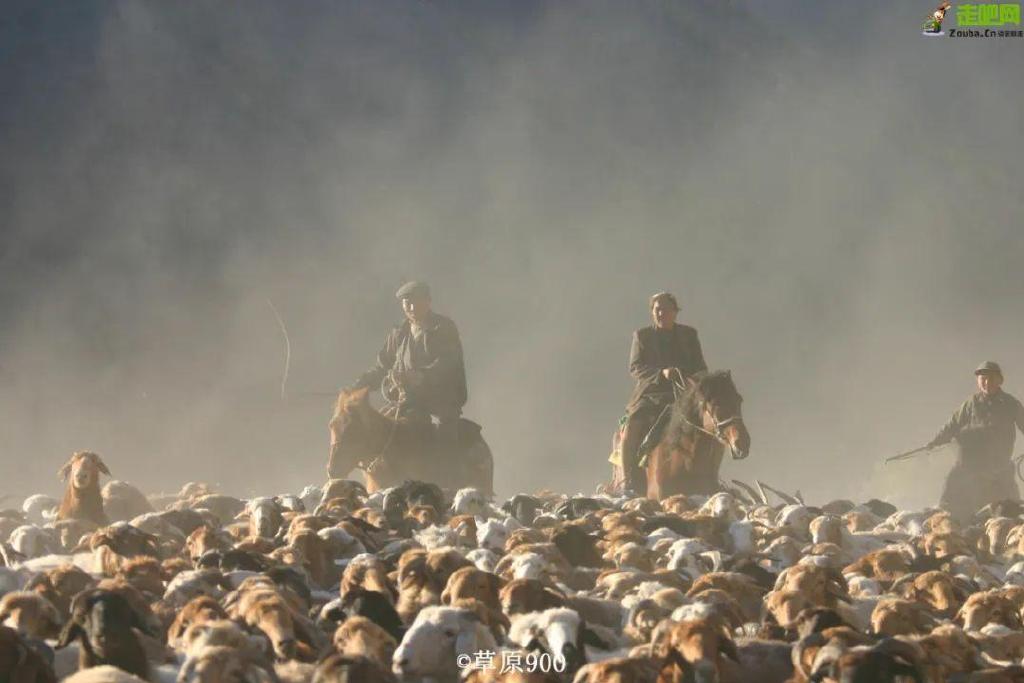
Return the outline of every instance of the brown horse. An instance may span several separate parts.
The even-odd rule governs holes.
[[[662,432],[659,441],[649,452],[647,460],[647,497],[658,500],[677,494],[713,494],[719,490],[718,474],[724,450],[728,446],[735,460],[745,458],[749,454],[751,439],[743,420],[741,409],[742,398],[736,389],[729,371],[700,372],[678,386],[676,400],[672,406],[668,425]],[[614,467],[611,491],[622,486],[621,467]],[[616,438],[614,449],[619,446]]]
[[[411,479],[432,482],[446,488],[476,487],[486,495],[493,495],[493,462],[490,449],[479,433],[479,427],[464,419],[460,430],[461,452],[457,458],[442,458],[436,447],[435,427],[429,422],[396,418],[383,414],[369,403],[369,389],[363,388],[339,394],[330,423],[331,443],[328,474],[331,478],[343,478],[357,467],[365,472],[367,492],[373,492]]]

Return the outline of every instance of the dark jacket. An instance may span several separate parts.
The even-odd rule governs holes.
[[[630,414],[647,405],[663,405],[673,399],[672,383],[660,373],[664,368],[678,368],[685,377],[707,369],[696,330],[689,326],[677,324],[669,332],[661,333],[653,325],[634,332],[630,355],[629,372],[637,382],[626,410]]]
[[[356,387],[380,388],[382,381],[391,369],[410,369],[423,373],[422,385],[407,389],[411,406],[434,415],[457,414],[468,399],[461,341],[456,326],[452,320],[435,312],[430,322],[424,327],[421,340],[416,341],[411,334],[411,325],[408,320],[391,330],[378,354],[376,365],[364,373],[355,383]],[[409,344],[416,345],[415,351],[410,354],[406,350]]]

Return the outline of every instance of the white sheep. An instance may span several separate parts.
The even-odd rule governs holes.
[[[498,555],[491,551],[485,548],[479,548],[467,552],[465,556],[471,562],[479,569],[486,572],[493,573],[499,561]]]
[[[37,494],[28,497],[22,505],[22,509],[26,516],[28,521],[34,524],[42,524],[53,520],[60,502],[59,500],[51,496],[41,494]]]
[[[488,500],[480,490],[472,487],[467,487],[459,490],[455,493],[451,507],[451,514],[456,515],[466,514],[478,517],[490,517],[490,511]]]
[[[414,538],[420,545],[429,550],[433,550],[449,546],[453,546],[457,544],[457,536],[455,531],[446,526],[432,525],[416,532]]]
[[[430,606],[422,609],[396,649],[392,662],[395,675],[413,678],[432,677],[444,679],[457,679],[459,671],[458,662],[474,655],[478,650],[497,651],[498,646],[491,632],[474,611],[460,608]]]
[[[322,488],[314,485],[308,485],[302,489],[299,496],[306,511],[312,511],[316,509],[320,503],[322,498],[323,492]]]
[[[505,544],[510,534],[509,530],[504,523],[500,520],[489,519],[477,524],[477,546],[480,548],[499,552],[504,550]]]
[[[29,558],[39,557],[60,552],[61,546],[59,539],[54,537],[53,530],[49,529],[44,529],[34,525],[23,525],[13,530],[10,535],[9,542],[13,549],[19,553]]]

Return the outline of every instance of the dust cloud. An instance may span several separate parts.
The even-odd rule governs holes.
[[[0,27],[0,150],[0,495],[58,491],[56,470],[74,449],[102,453],[115,476],[154,492],[205,479],[237,494],[284,492],[323,478],[331,393],[368,366],[399,311],[392,292],[406,278],[431,282],[436,309],[456,319],[465,346],[470,394],[466,415],[482,424],[495,458],[499,495],[542,487],[587,492],[606,477],[610,436],[632,386],[625,367],[631,331],[647,323],[646,298],[655,290],[672,289],[682,304],[681,320],[698,328],[710,366],[733,371],[754,441],[750,460],[724,465],[724,478],[761,479],[813,499],[882,497],[917,506],[934,502],[950,454],[882,468],[881,458],[925,442],[973,388],[972,367],[988,357],[1004,364],[1009,392],[1024,394],[1021,161],[1021,53],[1015,41],[923,38],[918,28],[933,3],[780,3],[643,0],[636,2],[442,1],[171,3],[142,0],[128,3],[13,3]],[[267,300],[281,312],[292,343],[286,399],[280,396],[285,343]]]

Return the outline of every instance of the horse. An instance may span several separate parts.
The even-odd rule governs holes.
[[[720,489],[718,474],[725,448],[729,448],[734,459],[745,459],[750,453],[751,438],[743,420],[741,408],[742,398],[736,388],[729,371],[700,372],[685,379],[672,406],[669,423],[658,442],[649,453],[647,465],[647,498],[659,500],[675,494],[714,494]]]
[[[392,417],[384,414],[370,404],[368,387],[339,393],[329,427],[331,438],[330,453],[327,470],[330,478],[343,478],[356,468],[361,469],[366,477],[366,490],[370,493],[410,480],[433,482],[452,489],[475,487],[488,496],[493,494],[493,460],[489,447],[480,434],[480,428],[470,421],[463,419],[460,424],[460,452],[456,458],[442,458],[436,446],[435,426],[428,421]]]
[[[735,386],[729,371],[699,372],[676,384],[676,398],[670,408],[667,427],[662,430],[657,442],[648,452],[646,470],[648,499],[659,500],[677,494],[712,494],[720,490],[718,475],[724,451],[728,447],[734,459],[743,459],[749,455],[751,439],[742,417],[742,399]],[[613,469],[613,480],[609,492],[622,487],[621,457],[619,462]],[[620,447],[621,430],[613,439],[613,453]]]

